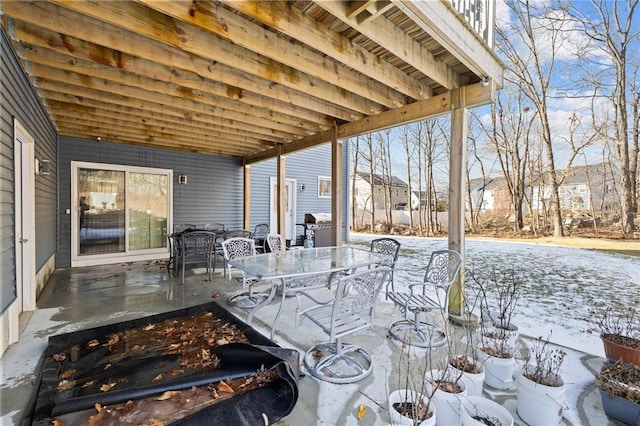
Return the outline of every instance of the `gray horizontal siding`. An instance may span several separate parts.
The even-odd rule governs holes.
[[[285,169],[286,179],[296,179],[298,186],[297,190],[296,223],[303,223],[305,213],[325,212],[331,214],[331,198],[318,198],[318,176],[331,176],[331,143],[286,155]],[[252,227],[259,223],[269,223],[270,193],[269,182],[271,177],[275,177],[277,172],[277,164],[274,158],[251,165],[251,223]],[[343,184],[344,202],[348,201],[348,159],[347,155],[349,151],[346,145],[343,149]],[[348,209],[344,208],[343,224],[347,224]],[[305,190],[301,192],[299,188],[301,184],[305,184]]]
[[[101,141],[65,137],[61,136],[59,144],[60,172],[60,206],[58,267],[68,267],[71,263],[71,216],[66,214],[65,210],[71,207],[71,178],[70,173],[71,161],[79,161],[155,168],[170,169],[174,171],[173,194],[173,223],[187,223],[202,224],[212,222],[222,222],[230,229],[241,229],[243,224],[243,177],[242,168],[237,159],[231,158],[152,148]],[[177,183],[179,174],[186,174],[188,182],[185,186]]]
[[[1,59],[0,78],[0,238],[2,244],[0,251],[0,273],[1,289],[0,309],[4,310],[9,302],[15,297],[15,224],[14,151],[14,136],[13,121],[16,117],[35,141],[34,151],[36,159],[49,159],[53,167],[50,176],[36,176],[35,185],[36,210],[35,214],[36,256],[35,263],[37,272],[56,251],[56,191],[57,169],[56,164],[57,142],[56,131],[9,44],[4,31],[0,31],[0,55]]]

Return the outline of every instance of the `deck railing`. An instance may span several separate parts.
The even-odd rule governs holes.
[[[495,8],[495,0],[450,0],[453,7],[469,24],[478,35],[493,49],[494,42]]]

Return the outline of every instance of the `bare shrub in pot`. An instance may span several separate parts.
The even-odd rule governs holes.
[[[625,303],[616,301],[598,303],[589,312],[589,320],[591,324],[590,332],[597,332],[602,340],[607,358],[616,361],[620,360],[624,363],[630,363],[636,365],[640,365],[640,299],[635,299]]]

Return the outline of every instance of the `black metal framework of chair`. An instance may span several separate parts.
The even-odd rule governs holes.
[[[248,256],[252,256],[256,254],[254,239],[241,237],[227,238],[222,244],[225,261],[226,272],[230,280],[232,279],[232,272],[228,261],[235,259]],[[245,309],[250,309],[267,299],[268,294],[264,293],[253,293],[253,286],[260,281],[256,278],[247,276],[244,271],[240,271],[242,275],[241,280],[243,285],[243,289],[248,290],[242,293],[234,295],[228,299],[229,303],[234,306]]]
[[[421,322],[419,316],[438,309],[443,315],[446,311],[449,291],[458,274],[461,264],[461,257],[457,252],[450,250],[439,250],[432,253],[425,271],[423,282],[409,285],[408,291],[394,291],[392,281],[387,283],[386,295],[400,310],[403,315],[404,319],[393,323],[390,328],[390,334],[396,339],[418,347],[438,347],[446,344],[447,337],[443,329],[434,324],[426,322]],[[413,313],[413,319],[408,318]],[[445,296],[440,296],[442,291]]]
[[[226,271],[224,261],[224,256],[221,243],[226,239],[226,232],[225,225],[221,223],[208,223],[203,226],[205,231],[216,232],[216,241],[215,245],[216,259],[217,260],[219,255],[221,260],[222,258],[223,264],[223,269],[226,275]],[[216,265],[214,262],[214,272]]]
[[[380,267],[342,276],[338,281],[335,297],[332,301],[309,308],[302,313],[302,319],[308,318],[322,329],[329,337],[329,342],[318,344],[307,351],[303,361],[308,372],[319,379],[334,383],[352,383],[363,379],[369,375],[373,368],[370,355],[363,349],[356,345],[342,342],[343,337],[367,328],[372,324],[374,308],[380,290],[390,271],[388,267]]]
[[[178,223],[180,224],[175,224],[173,227],[173,232],[177,234],[185,231],[192,230],[196,230],[196,225],[187,223]]]
[[[370,250],[372,253],[381,255],[385,258],[380,264],[380,266],[385,266],[390,267],[391,271],[388,277],[389,282],[393,292],[394,288],[394,268],[398,257],[401,244],[400,242],[392,238],[386,237],[373,239],[370,244]]]
[[[265,223],[262,223],[255,226],[254,230],[251,235],[255,242],[256,248],[257,253],[265,253],[267,246],[267,237],[269,234],[270,229],[269,225]]]
[[[191,264],[206,264],[208,277],[211,281],[213,271],[212,266],[215,262],[215,251],[214,249],[216,234],[212,232],[203,231],[180,232],[178,239],[179,242],[176,254],[176,261],[179,269],[181,269],[181,284],[184,284],[184,280],[186,265]]]

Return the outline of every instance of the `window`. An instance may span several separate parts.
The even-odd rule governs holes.
[[[329,177],[323,176],[319,176],[318,179],[318,197],[321,198],[330,198],[331,196],[331,178]]]

